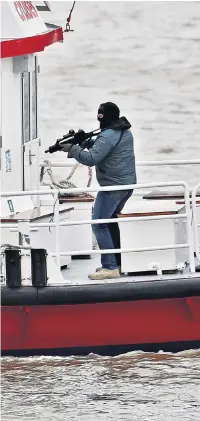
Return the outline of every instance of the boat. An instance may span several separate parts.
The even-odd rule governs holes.
[[[51,11],[47,1],[42,8],[30,2],[2,2],[1,69],[1,187],[1,347],[2,356],[57,355],[86,355],[90,353],[114,355],[136,350],[151,352],[166,351],[174,352],[200,347],[200,182],[190,190],[186,181],[179,181],[121,186],[97,187],[91,185],[92,171],[88,170],[88,187],[76,187],[71,180],[78,165],[73,162],[55,162],[49,159],[40,161],[41,140],[39,134],[39,117],[37,108],[39,68],[39,54],[55,42],[64,42],[64,38],[70,30],[71,13],[65,32],[61,27],[45,22],[42,16],[42,10]],[[113,251],[121,254],[121,277],[115,280],[89,281],[87,275],[98,266],[99,251],[92,233],[91,214],[96,191],[119,190],[124,188],[134,189],[134,193],[114,222],[119,222],[121,248]],[[177,172],[180,165],[200,165],[200,159],[189,160],[137,162],[137,166],[148,166],[177,165]],[[63,168],[71,170],[65,182],[57,182],[53,172],[54,168]],[[43,173],[47,170],[50,182],[45,181]],[[94,223],[110,222],[102,220]],[[102,253],[110,252],[103,249]]]

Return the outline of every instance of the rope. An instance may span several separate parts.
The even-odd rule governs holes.
[[[19,245],[17,246],[7,243],[3,244],[2,244],[0,248],[0,254],[3,254],[5,251],[5,249],[14,250],[29,250],[33,248],[30,246],[23,246]]]
[[[51,163],[49,160],[45,160],[44,163],[47,164],[46,170],[45,171],[43,166],[41,169],[40,174],[40,183],[45,186],[50,186],[51,189],[57,188],[63,190],[61,189],[73,188],[77,188],[77,186],[69,180],[71,179],[77,169],[80,165],[80,163],[76,163],[72,169],[70,173],[66,179],[58,181],[55,180],[51,165]],[[66,196],[71,197],[92,197],[94,196],[87,194],[89,193],[78,193],[74,192],[76,193],[63,194]],[[92,168],[88,166],[88,180],[87,187],[90,187],[92,180]],[[47,173],[50,179],[50,183],[45,182],[43,181],[44,175]],[[62,192],[60,192],[60,195],[62,195]]]
[[[76,169],[82,164],[78,163],[75,164],[67,178],[58,182],[54,179],[53,171],[52,170],[51,163],[48,159],[44,161],[48,166],[44,172],[45,167],[41,167],[40,177],[40,181],[42,185],[48,186],[52,189],[57,188],[61,189],[72,188],[76,188],[75,184],[69,181],[72,177],[74,174],[76,170]],[[63,196],[72,197],[89,197],[94,198],[93,196],[87,193],[72,193],[66,194],[66,192]],[[88,180],[87,187],[91,187],[90,186],[92,182],[92,168],[88,166]],[[44,176],[46,172],[48,174],[51,181],[51,183],[47,183],[42,180]],[[98,248],[96,239],[94,237],[93,249],[94,249]],[[62,196],[61,190],[58,195]],[[53,216],[50,221],[51,222],[53,222]],[[51,233],[51,230],[49,226],[49,230]]]

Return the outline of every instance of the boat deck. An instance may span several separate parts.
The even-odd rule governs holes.
[[[64,284],[77,285],[105,283],[128,282],[135,282],[159,280],[168,280],[177,279],[191,277],[200,277],[199,271],[194,274],[189,273],[189,269],[188,265],[182,273],[178,272],[163,273],[160,277],[155,273],[145,273],[139,274],[121,275],[121,277],[116,279],[111,279],[100,281],[92,280],[88,279],[88,274],[95,272],[96,268],[100,266],[100,256],[94,255],[89,259],[76,259],[71,261],[70,265],[66,268],[62,270],[62,275],[64,279]],[[198,265],[198,263],[195,264]]]

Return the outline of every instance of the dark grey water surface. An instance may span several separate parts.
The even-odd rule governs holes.
[[[64,44],[55,44],[40,55],[40,134],[43,150],[69,129],[82,127],[88,130],[96,127],[96,111],[99,103],[110,100],[118,103],[122,111],[132,122],[137,160],[200,158],[200,2],[98,2],[77,2],[72,21],[74,33],[66,34]],[[93,356],[81,358],[30,358],[24,359],[2,358],[2,421],[59,421],[74,420],[93,421],[97,420],[126,421],[200,421],[200,351],[189,351],[178,355],[133,353],[114,358]],[[158,169],[148,168],[138,168],[138,182],[178,180],[186,179],[192,186],[200,180],[200,167],[167,168]],[[54,15],[45,17],[57,24],[63,24],[72,2],[52,2]],[[58,153],[53,156],[53,160],[65,160],[63,154]],[[81,186],[82,179],[86,183],[82,172],[75,181]]]
[[[2,366],[2,421],[30,421],[34,420],[43,421],[57,421],[74,420],[93,421],[97,420],[150,421],[169,421],[174,420],[179,421],[200,421],[200,352],[192,350],[175,355],[165,354],[131,353],[116,357],[102,357],[91,355],[87,357],[56,358],[44,357],[22,359],[8,358],[3,359]]]

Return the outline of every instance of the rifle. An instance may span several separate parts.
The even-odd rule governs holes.
[[[86,142],[84,146],[91,147],[93,142],[90,142],[91,138],[95,136],[97,136],[101,133],[101,129],[94,129],[96,130],[86,133],[82,130],[78,130],[80,131],[76,132],[73,130],[71,130],[61,138],[57,139],[55,144],[49,147],[49,149],[45,150],[45,153],[51,153],[51,154],[57,151],[61,150],[61,145],[68,143],[72,144],[73,145],[77,145],[81,146],[84,142]]]

